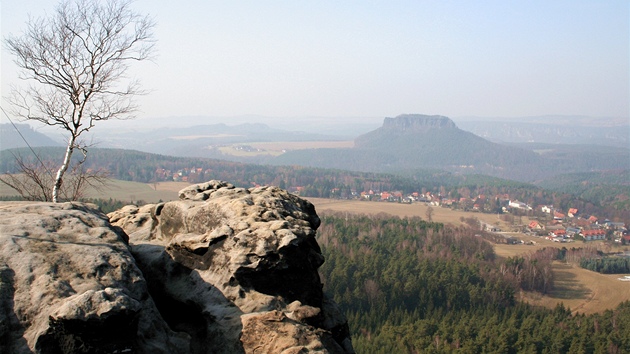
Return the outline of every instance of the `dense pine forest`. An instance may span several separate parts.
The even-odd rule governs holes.
[[[576,257],[582,250],[567,251],[546,250],[530,256],[502,259],[496,257],[490,244],[471,229],[427,222],[417,218],[396,218],[388,216],[322,215],[322,225],[318,232],[318,241],[326,258],[321,273],[326,292],[339,303],[349,320],[357,353],[553,353],[630,353],[630,302],[623,303],[613,310],[594,315],[572,314],[570,309],[559,306],[553,310],[537,308],[518,302],[514,295],[521,289],[544,292],[554,285],[549,261],[565,256]]]

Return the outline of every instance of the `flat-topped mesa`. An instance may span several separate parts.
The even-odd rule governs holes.
[[[405,131],[425,130],[429,128],[457,128],[454,122],[447,117],[438,115],[405,114],[403,114],[393,118],[385,118],[384,121],[383,128]]]

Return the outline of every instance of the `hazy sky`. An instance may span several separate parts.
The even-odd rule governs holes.
[[[382,117],[408,113],[438,114],[450,116],[519,116],[551,114],[628,117],[629,105],[630,6],[628,0],[457,1],[267,1],[137,0],[133,6],[138,11],[151,14],[157,22],[158,56],[156,61],[135,66],[132,71],[152,93],[138,100],[141,106],[140,117],[158,117],[191,115],[228,116],[251,114],[279,117],[322,116]],[[36,17],[53,12],[55,0],[0,0],[2,35],[20,34],[29,13]],[[2,50],[2,89],[5,96],[8,83],[17,81],[11,55]]]

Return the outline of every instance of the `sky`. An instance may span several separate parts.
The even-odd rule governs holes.
[[[130,76],[138,78],[150,93],[138,98],[140,118],[188,116],[224,117],[254,115],[295,119],[301,117],[391,117],[405,113],[436,114],[448,116],[515,117],[545,115],[571,115],[628,118],[630,110],[630,4],[627,0],[459,1],[351,1],[270,1],[136,0],[132,6],[136,11],[151,15],[156,22],[157,56],[154,61],[135,64],[129,71]],[[37,17],[52,13],[56,2],[48,0],[0,0],[2,37],[21,34],[29,15]],[[12,57],[3,47],[1,55],[2,95],[6,97],[9,84],[20,84]]]

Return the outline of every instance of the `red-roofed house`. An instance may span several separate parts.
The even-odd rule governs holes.
[[[530,222],[528,226],[529,226],[529,228],[533,230],[534,229],[544,229],[544,225],[540,224],[538,221],[534,220]]]
[[[604,230],[592,229],[590,230],[582,230],[581,234],[587,242],[588,241],[597,240],[601,240],[605,239],[606,233]]]
[[[558,237],[562,237],[566,236],[566,230],[564,229],[559,229],[551,231],[550,232],[550,236]]]
[[[570,217],[575,217],[578,213],[578,209],[576,208],[570,208],[567,215]]]
[[[598,220],[598,218],[594,216],[591,216],[587,219],[592,223],[596,223]]]

